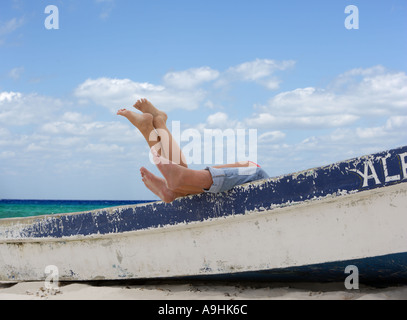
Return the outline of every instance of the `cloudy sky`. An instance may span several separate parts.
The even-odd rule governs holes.
[[[202,134],[205,129],[258,129],[257,161],[273,176],[298,171],[400,146],[407,145],[407,1],[401,0],[319,1],[289,0],[285,1],[259,0],[187,0],[55,0],[51,1],[2,0],[0,6],[0,199],[54,199],[123,200],[156,199],[141,183],[139,169],[142,165],[158,173],[148,159],[148,149],[141,135],[126,120],[115,115],[118,108],[130,108],[138,98],[146,97],[169,114],[170,120],[179,121],[183,133],[188,129]],[[359,8],[359,29],[348,30],[345,26],[345,8],[351,4]],[[59,12],[59,30],[48,30],[43,22],[51,15],[43,12],[49,4],[55,5]],[[181,141],[181,148],[189,142]]]

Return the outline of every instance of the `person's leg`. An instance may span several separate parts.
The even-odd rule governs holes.
[[[156,142],[156,146],[155,149],[161,148],[161,155],[172,162],[180,165],[186,168],[188,168],[185,157],[180,148],[177,142],[173,137],[166,124],[168,118],[167,114],[162,111],[158,110],[153,104],[146,99],[142,99],[137,101],[134,107],[139,110],[145,114],[149,114],[153,115],[153,124],[159,137],[157,140],[154,133],[151,138],[152,142]],[[150,146],[151,140],[149,144]]]
[[[151,141],[151,137],[155,134],[158,140],[158,136],[155,132],[155,129],[153,125],[153,116],[147,113],[145,114],[138,114],[134,112],[124,109],[122,109],[117,112],[117,114],[126,118],[137,128],[138,128],[149,145],[150,149],[155,146],[156,142]]]
[[[188,191],[188,194],[193,194],[200,193],[204,192],[204,189],[208,189],[212,186],[213,182],[211,174],[208,170],[194,170],[186,168],[170,161],[161,156],[156,152],[152,149],[155,164],[164,177],[170,190],[181,190]]]
[[[192,170],[188,169],[181,150],[166,126],[167,117],[165,113],[161,112],[146,100],[136,103],[139,109],[145,113],[139,114],[123,109],[119,110],[117,114],[125,117],[135,126],[140,130],[150,147],[151,152],[153,153],[155,162],[158,168],[166,180],[157,177],[144,168],[141,169],[143,180],[147,188],[157,195],[165,202],[171,202],[178,198],[183,196],[203,193],[206,190],[210,189],[213,183],[211,173],[207,170]],[[218,166],[216,168],[231,168],[246,167],[251,166],[249,162]],[[181,160],[179,165],[175,163],[170,159]],[[156,130],[161,131],[161,135],[157,134]]]
[[[189,194],[184,192],[179,192],[173,191],[169,189],[165,180],[156,176],[143,167],[140,170],[142,176],[142,180],[147,188],[160,198],[163,202],[170,203],[178,198],[183,197]]]
[[[158,109],[150,102],[146,99],[140,99],[132,106],[143,113],[150,113],[155,118],[159,117],[163,118],[165,122],[167,121],[168,117],[166,113]]]
[[[158,168],[165,178],[165,180],[155,176],[146,169],[142,167],[141,172],[143,177],[143,181],[150,190],[157,195],[165,202],[171,202],[178,198],[190,195],[199,194],[205,192],[211,192],[215,193],[222,192],[232,189],[236,185],[264,179],[268,178],[267,174],[261,173],[264,171],[256,166],[255,171],[249,175],[244,175],[240,176],[235,169],[241,168],[241,166],[226,168],[227,172],[220,170],[222,174],[217,179],[215,184],[215,175],[212,179],[212,167],[207,170],[191,170],[171,162],[164,158],[159,156],[157,152],[153,151],[154,160]]]
[[[165,180],[157,177],[144,168],[141,169],[143,181],[148,189],[149,189],[158,196],[165,202],[171,202],[177,198],[193,194],[198,194],[203,192],[202,188],[190,186],[179,187],[174,190],[168,189],[167,184]],[[151,150],[158,153],[164,149],[162,148],[156,148],[157,141],[159,138],[157,134],[157,139],[151,139],[151,137],[155,132],[153,115],[149,113],[141,114],[122,109],[117,112],[118,115],[125,117],[136,127],[137,127],[142,134],[149,145]],[[164,120],[164,117],[158,121]],[[164,124],[160,124],[161,127]]]
[[[204,190],[198,187],[184,186],[179,187],[173,190],[168,187],[168,182],[164,179],[160,178],[156,176],[145,168],[141,168],[142,179],[147,188],[160,198],[163,202],[170,203],[177,199],[190,195],[200,194],[204,192]],[[171,172],[176,166],[186,169],[184,167],[174,164],[174,167],[168,168]]]
[[[235,168],[252,167],[259,167],[256,164],[250,161],[244,161],[242,162],[238,162],[238,163],[222,165],[214,166],[213,168],[219,169],[228,168]]]

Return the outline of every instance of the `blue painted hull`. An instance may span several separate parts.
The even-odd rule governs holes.
[[[254,281],[277,282],[344,282],[349,275],[344,273],[348,266],[357,266],[359,273],[359,280],[361,284],[368,285],[390,285],[407,284],[407,252],[395,254],[343,261],[338,261],[304,266],[279,269],[262,270],[251,272],[234,273],[209,276],[198,276],[179,278],[177,280],[214,281]]]
[[[229,192],[218,195],[208,194],[203,194],[178,200],[171,204],[160,203],[154,203],[144,206],[121,208],[117,210],[100,210],[96,212],[50,217],[45,221],[34,223],[21,230],[20,238],[59,238],[82,235],[83,236],[119,233],[155,228],[182,223],[200,222],[210,219],[235,215],[242,215],[254,211],[265,211],[324,198],[330,195],[337,196],[360,192],[407,182],[407,172],[403,165],[406,161],[407,155],[407,146],[401,148],[351,160],[324,167],[306,171],[273,179],[236,188]],[[366,173],[366,177],[361,176],[358,172]],[[386,159],[386,171],[382,159]]]

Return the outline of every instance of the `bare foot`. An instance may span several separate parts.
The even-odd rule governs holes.
[[[159,155],[154,148],[150,150],[153,154],[153,160],[157,167],[163,175],[166,180],[167,187],[171,190],[175,190],[182,186],[181,180],[182,181],[185,168],[178,165]]]
[[[142,176],[142,180],[148,189],[151,191],[156,195],[163,201],[167,203],[171,203],[172,202],[181,195],[178,194],[170,190],[167,186],[167,184],[165,180],[156,176],[143,167],[140,170]]]
[[[152,115],[148,113],[144,114],[138,114],[134,112],[125,109],[121,109],[117,112],[117,116],[118,115],[125,117],[135,126],[143,133],[147,133],[148,135],[153,129],[154,131],[153,122],[153,117]]]
[[[164,121],[164,124],[166,124],[168,117],[166,113],[162,111],[157,109],[153,104],[146,99],[140,99],[135,103],[134,107],[145,114],[147,113],[152,114],[154,118],[154,122],[159,121]]]

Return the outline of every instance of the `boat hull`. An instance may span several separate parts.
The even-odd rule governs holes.
[[[235,278],[244,277],[253,279],[266,278],[278,281],[344,281],[347,276],[345,269],[351,263],[359,268],[361,280],[378,280],[405,281],[407,277],[407,184],[401,171],[398,181],[392,180],[379,186],[374,177],[367,180],[375,185],[363,187],[364,181],[350,170],[364,174],[363,167],[370,160],[373,167],[381,163],[370,157],[348,162],[347,174],[358,183],[359,189],[345,191],[343,183],[336,192],[317,197],[313,190],[304,201],[284,200],[279,204],[258,204],[250,211],[247,204],[239,213],[236,198],[251,204],[263,191],[272,194],[271,186],[290,179],[300,186],[304,181],[307,187],[320,178],[326,179],[327,167],[298,174],[283,177],[238,188],[236,197],[232,193],[218,197],[204,195],[182,199],[171,205],[160,203],[110,209],[86,213],[24,219],[8,219],[0,221],[0,281],[40,281],[47,277],[45,270],[48,265],[57,267],[60,281],[72,281],[172,278],[195,277]],[[190,213],[189,219],[182,220],[183,215],[172,214],[173,223],[163,218],[160,225],[156,220],[167,211]],[[386,166],[393,176],[404,167],[395,161],[395,167]],[[401,159],[404,149],[394,151],[394,159]],[[141,218],[144,210],[152,214],[148,221]],[[202,216],[205,211],[210,211],[213,216]],[[330,172],[341,169],[337,164]],[[370,168],[365,177],[373,176]],[[377,175],[380,181],[379,169],[375,168]]]

